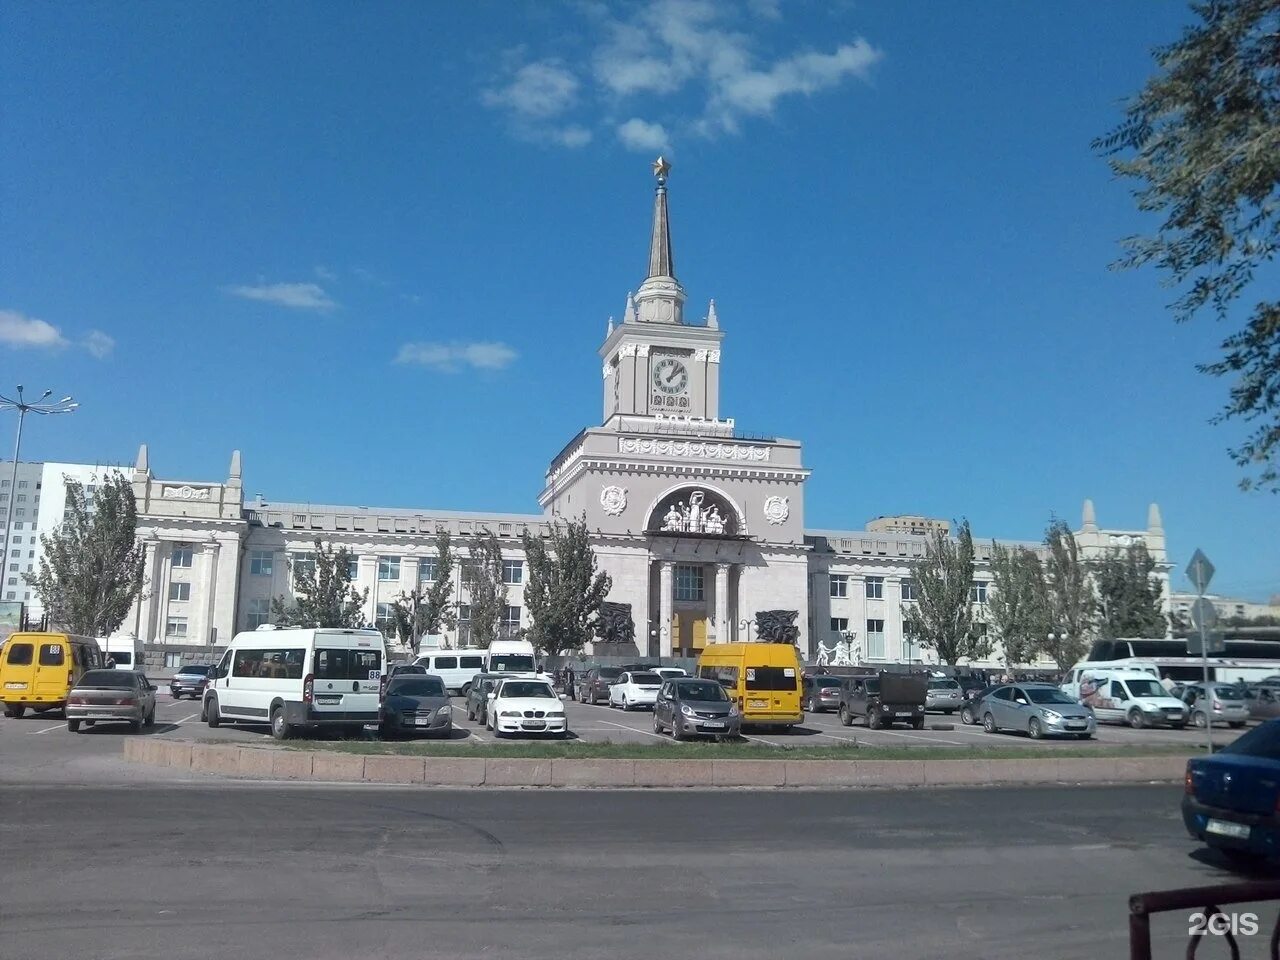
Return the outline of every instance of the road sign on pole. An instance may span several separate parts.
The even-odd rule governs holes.
[[[1216,608],[1203,596],[1216,570],[1205,554],[1197,547],[1186,569],[1186,575],[1199,596],[1192,610],[1192,616],[1199,636],[1188,640],[1189,652],[1198,652],[1202,658],[1203,680],[1205,685],[1203,699],[1209,700],[1209,656],[1211,645],[1215,646],[1214,652],[1225,652],[1225,642],[1221,635],[1216,636],[1217,644],[1215,645],[1209,632],[1217,617]],[[1200,708],[1205,714],[1206,745],[1207,753],[1211,755],[1214,751],[1212,736],[1212,720],[1206,704]],[[1193,650],[1197,638],[1199,650]]]
[[[1215,571],[1214,566],[1199,548],[1194,553],[1186,570],[1186,574],[1190,582],[1195,589],[1197,594],[1203,595],[1206,591]]]

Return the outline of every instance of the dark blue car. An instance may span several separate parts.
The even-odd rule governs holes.
[[[1211,757],[1195,758],[1188,761],[1182,807],[1184,823],[1190,835],[1235,860],[1280,859],[1280,720],[1271,720],[1251,730]]]

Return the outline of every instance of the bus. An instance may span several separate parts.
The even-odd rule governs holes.
[[[1199,655],[1189,653],[1186,639],[1119,639],[1095,642],[1085,660],[1076,664],[1064,679],[1062,690],[1071,693],[1073,687],[1078,688],[1080,674],[1086,669],[1137,670],[1179,683],[1199,682],[1204,680],[1204,659]],[[1209,680],[1228,683],[1239,682],[1257,682],[1280,678],[1280,642],[1257,639],[1236,639],[1228,632],[1224,652],[1212,654],[1208,657]]]

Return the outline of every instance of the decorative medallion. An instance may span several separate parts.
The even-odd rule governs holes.
[[[611,516],[620,516],[624,511],[627,504],[627,492],[625,488],[613,485],[603,487],[600,496],[600,502],[605,513]]]
[[[210,490],[206,488],[198,488],[187,485],[179,487],[163,487],[162,496],[167,499],[198,500],[206,501],[210,499]]]
[[[765,518],[770,524],[777,525],[781,524],[789,518],[789,498],[774,495],[765,499],[763,511]]]

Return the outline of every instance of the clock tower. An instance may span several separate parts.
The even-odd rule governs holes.
[[[599,352],[603,361],[603,414],[605,426],[620,417],[635,418],[679,417],[715,421],[719,414],[719,371],[722,337],[713,300],[704,321],[698,325],[684,322],[685,293],[675,274],[667,201],[667,180],[672,166],[660,156],[652,168],[657,181],[647,275],[635,295],[628,294],[621,324],[610,322],[607,337]]]

